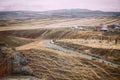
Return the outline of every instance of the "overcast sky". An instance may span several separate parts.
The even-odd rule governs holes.
[[[34,11],[44,11],[49,10],[64,9],[72,9],[76,8],[85,9],[97,10],[108,11],[115,11],[119,12],[118,11],[120,12],[120,0],[0,0],[0,11],[17,11],[21,10]]]

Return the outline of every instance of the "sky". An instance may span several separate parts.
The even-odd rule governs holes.
[[[75,8],[84,9],[96,10],[109,11],[120,12],[120,0],[0,0],[0,11],[45,11],[50,10],[65,9],[77,9]]]

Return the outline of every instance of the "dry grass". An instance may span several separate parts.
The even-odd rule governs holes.
[[[55,18],[39,19],[33,19],[27,20],[29,19],[23,20],[14,20],[0,21],[0,27],[1,27],[0,31],[9,30],[27,30],[28,28],[31,29],[47,28],[59,28],[66,27],[81,26],[95,26],[101,24],[99,23],[108,24],[106,25],[111,24],[115,24],[120,23],[120,17],[118,16],[114,17],[105,17],[99,18],[101,17],[84,18]]]
[[[106,66],[103,66],[103,67],[98,64],[94,63],[93,62],[80,57],[77,55],[64,53],[64,52],[56,50],[42,46],[42,44],[38,43],[42,40],[39,40],[28,44],[17,47],[16,48],[17,50],[21,50],[26,56],[27,60],[28,59],[30,67],[31,67],[34,72],[34,75],[38,77],[43,80],[106,80],[104,79],[113,80],[119,80],[119,74],[118,70],[120,69],[109,67],[110,68],[106,68]],[[113,72],[109,71],[112,69],[113,69]],[[115,75],[116,73],[117,75],[117,76]]]
[[[118,44],[116,45],[111,42],[112,43],[109,43],[103,40],[103,42],[100,42],[96,40],[90,40],[76,39],[61,39],[63,40],[58,40],[56,41],[58,45],[63,46],[63,47],[72,49],[77,51],[80,52],[87,54],[94,54],[99,56],[100,57],[115,63],[120,64],[120,53],[119,55],[120,51],[120,46],[119,48],[120,44]]]
[[[29,49],[31,50],[27,50],[23,51],[25,54],[29,62],[29,64],[33,70],[35,75],[39,77],[40,79],[45,80],[107,80],[105,79],[110,80],[119,80],[119,76],[120,74],[116,72],[118,71],[116,70],[118,69],[114,68],[115,71],[114,74],[118,74],[118,76],[115,76],[111,74],[113,72],[111,72],[105,68],[101,67],[101,66],[96,64],[91,61],[86,60],[78,56],[72,55],[67,54],[67,55],[62,55],[67,53],[65,53],[62,52],[62,54],[57,53],[58,52],[49,51],[42,49],[36,50],[38,49],[34,50],[36,49]]]
[[[8,23],[10,24],[15,23],[13,24],[9,26],[2,27],[1,26],[0,31],[9,30],[22,30],[20,31],[12,31],[4,32],[5,34],[10,35],[31,38],[36,38],[39,40],[34,42],[16,47],[16,49],[21,51],[24,52],[25,55],[29,62],[29,64],[33,70],[35,75],[42,79],[43,80],[107,80],[119,80],[120,78],[120,69],[108,66],[98,63],[96,63],[92,61],[90,61],[78,56],[79,55],[68,54],[61,51],[56,50],[49,48],[44,47],[40,44],[39,43],[40,40],[39,39],[63,39],[61,38],[68,39],[75,39],[91,37],[98,37],[102,35],[100,32],[84,31],[77,31],[65,30],[59,29],[61,30],[53,29],[48,29],[32,30],[28,30],[29,27],[29,29],[48,28],[52,28],[71,27],[76,25],[87,26],[92,26],[97,25],[100,23],[111,24],[111,22],[114,23],[120,23],[119,18],[120,17],[106,17],[102,18],[91,18],[87,19],[83,18],[82,19],[76,18],[72,18],[68,19],[64,18],[54,18],[44,19],[38,20],[40,19],[34,19],[22,21],[18,21],[16,24],[14,20]],[[20,38],[16,37],[12,37],[10,38],[6,38],[1,41],[5,41],[7,42],[12,44],[10,45],[15,45],[16,43],[21,42],[20,44],[26,42],[27,42],[32,39]],[[87,45],[85,44],[86,42],[82,41],[85,42],[81,44],[83,44],[90,47],[91,44],[95,42],[92,42]],[[107,46],[103,46],[102,47],[107,48],[105,47],[110,45],[106,44],[106,45]],[[76,41],[78,45],[79,41]],[[96,45],[98,42],[100,41],[96,41]],[[112,48],[116,48],[118,47],[114,47]],[[2,35],[1,40],[3,37]],[[102,46],[99,46],[97,47],[101,47]]]
[[[56,50],[42,46],[42,44],[38,43],[40,41],[36,41],[36,42],[31,43],[27,45],[22,45],[24,46],[17,47],[17,49],[22,51],[26,56],[27,60],[28,59],[30,67],[31,67],[34,72],[34,75],[38,77],[43,80],[107,80],[119,80],[119,75],[120,75],[118,71],[120,69],[116,68],[108,67],[105,65],[102,66],[101,64],[97,63],[95,63],[92,61],[87,60],[77,55],[73,54],[65,53],[61,51]],[[116,73],[117,75],[117,76],[115,75]]]
[[[22,38],[20,37],[8,36],[5,35],[0,33],[0,42],[3,42],[9,46],[12,47],[20,46],[25,44],[32,43],[30,42],[34,41],[34,39]]]
[[[100,41],[102,40],[90,39],[87,40],[83,39],[64,39],[60,40],[56,40],[60,42],[71,43],[81,45],[94,48],[98,48],[109,49],[120,49],[120,44],[116,44],[113,42],[109,42],[106,40],[104,40]]]
[[[73,31],[75,30],[63,29],[36,29],[34,30],[26,30],[12,31],[1,31],[2,33],[10,36],[12,35],[13,36],[23,37],[28,38],[32,38],[47,39],[74,39],[85,38],[89,38],[94,37],[92,38],[97,38],[101,37],[102,33],[101,32],[93,31],[83,31],[77,30]]]
[[[16,50],[24,50],[33,49],[37,48],[37,46],[38,42],[36,41],[34,42],[33,42],[23,45],[16,47]]]
[[[97,64],[97,65],[92,62],[82,60],[79,56],[79,58],[76,56],[71,54],[67,54],[63,52],[56,50],[55,50],[48,48],[43,47],[41,44],[39,46],[38,42],[40,41],[37,41],[35,42],[21,46],[17,47],[17,50],[26,50],[25,52],[26,56],[28,59],[30,63],[30,65],[34,71],[34,74],[40,78],[47,80],[51,79],[52,80],[66,80],[64,79],[69,80],[80,80],[84,79],[91,80],[102,80],[106,79],[111,80],[117,80],[117,79],[119,80],[119,72],[116,71],[119,69],[115,69],[113,68],[107,67],[107,69],[105,68],[106,66],[101,67],[101,65]],[[80,64],[84,65],[84,64],[86,65],[83,67],[81,67]],[[62,65],[67,63],[65,63],[64,62],[70,63],[66,65]],[[61,56],[65,58],[66,59],[62,59]],[[60,64],[61,61],[64,64]],[[72,69],[71,68],[75,67],[76,68]],[[39,50],[34,50],[34,49],[38,49]],[[112,76],[113,77],[108,77],[108,76]],[[55,58],[55,59],[52,58],[56,57]],[[84,67],[86,66],[87,64],[87,67]],[[51,57],[48,56],[53,56]],[[88,70],[85,69],[87,68]],[[33,50],[30,50],[31,49]],[[67,68],[64,68],[65,67]],[[114,72],[111,72],[112,71]],[[104,74],[106,75],[103,75]],[[90,76],[92,77],[89,77]]]
[[[43,44],[41,44],[41,41],[43,40],[40,40],[27,44],[21,46],[15,47],[17,48],[15,49],[20,51],[33,49],[42,50],[52,52],[59,54],[60,55],[69,56],[73,55],[71,56],[75,56],[77,55],[69,54],[64,54],[66,53],[55,49],[54,49],[47,47],[43,46]]]

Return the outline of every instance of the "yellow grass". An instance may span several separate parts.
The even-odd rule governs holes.
[[[34,42],[30,43],[17,47],[16,46],[16,50],[24,52],[25,55],[28,61],[30,66],[34,72],[34,74],[42,80],[107,80],[119,80],[120,76],[120,70],[116,68],[111,67],[106,65],[87,60],[79,56],[74,54],[70,54],[60,51],[42,46],[43,45],[39,42],[42,40],[37,40]],[[104,18],[90,18],[88,19],[84,18],[78,19],[80,18],[74,18],[68,19],[62,18],[58,18],[40,19],[42,20],[37,19],[25,20],[23,24],[20,23],[20,24],[13,25],[9,27],[1,27],[0,30],[15,30],[28,29],[47,28],[52,28],[71,27],[77,25],[89,26],[93,26],[98,25],[98,24],[103,22],[103,23],[107,24],[112,21],[115,23],[120,23],[118,19],[116,22],[114,22],[115,19],[116,21],[116,17],[106,17]],[[97,32],[78,31],[74,32],[64,31],[66,32],[60,31],[56,32],[52,30],[54,32],[48,31],[42,34],[43,39],[44,38],[51,38],[55,38],[57,36],[57,38],[64,38],[62,37],[69,38],[75,38],[83,36],[99,36],[102,34],[98,32],[95,34]],[[70,39],[72,40],[67,39],[59,40],[60,41],[66,41],[91,47],[91,46],[94,47],[112,49],[110,48],[116,49],[120,49],[116,47],[120,46],[120,45],[117,45],[117,46],[111,43],[108,44],[105,40],[101,43],[98,42],[100,41],[95,40],[85,41],[81,39]],[[111,45],[114,47],[109,47]],[[57,35],[55,37],[55,34],[57,34]],[[57,33],[58,33],[60,34],[58,35]],[[67,32],[67,36],[66,34]]]
[[[3,36],[0,32],[0,42],[3,42],[9,46],[14,47],[22,45],[29,43],[30,43],[35,40],[33,39],[24,38],[12,36],[7,36],[3,34]]]
[[[23,20],[24,21],[20,20],[11,20],[7,22],[4,22],[8,25],[11,25],[9,26],[5,26],[7,27],[1,26],[1,27],[0,31],[9,30],[25,30],[29,28],[29,29],[33,29],[46,28],[59,28],[66,27],[81,26],[95,26],[100,24],[101,23],[108,25],[109,24],[117,24],[119,23],[120,25],[120,17],[118,16],[116,17],[104,17],[100,18],[100,17],[84,18],[53,18],[41,19],[37,19]],[[15,23],[16,24],[11,24],[11,23]],[[5,23],[3,22],[1,23],[0,24]]]
[[[37,41],[27,44],[17,47],[16,46],[16,50],[20,51],[33,49],[42,50],[52,52],[60,54],[59,55],[69,56],[73,55],[71,56],[78,56],[76,55],[75,55],[63,52],[63,51],[56,50],[48,47],[43,46],[40,41],[42,41],[43,40],[39,40],[39,41]]]
[[[66,48],[74,50],[80,52],[87,54],[92,54],[97,55],[102,58],[106,60],[110,61],[117,64],[120,64],[120,53],[119,55],[120,51],[120,44],[116,44],[113,42],[109,42],[105,40],[101,41],[97,40],[91,40],[77,39],[60,39],[62,40],[58,40],[56,41],[58,45],[62,46]]]
[[[63,55],[67,53],[65,53],[59,54],[57,51],[55,52],[50,51],[44,48],[45,49],[32,49],[23,51],[26,56],[27,60],[28,59],[30,67],[31,67],[34,72],[34,76],[35,75],[41,79],[44,80],[44,79],[47,80],[102,80],[106,79],[111,80],[118,80],[116,76],[115,78],[113,75],[110,75],[111,71],[106,69],[108,68],[104,68],[92,62],[81,58],[82,57],[70,55],[69,56],[67,55]],[[117,69],[113,69],[116,70],[117,72]],[[116,71],[115,73],[117,73]]]
[[[57,41],[71,43],[81,45],[90,47],[94,48],[98,48],[109,49],[120,49],[120,44],[116,44],[113,42],[109,42],[106,40],[101,40],[103,41],[99,40],[89,39],[88,40],[82,39],[63,39],[61,40],[57,40]]]

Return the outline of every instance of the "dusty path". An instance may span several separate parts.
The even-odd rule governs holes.
[[[95,60],[102,63],[105,63],[112,66],[119,67],[120,67],[120,65],[116,64],[113,63],[106,60],[94,57],[93,56],[82,53],[79,53],[79,52],[68,49],[67,49],[55,44],[52,40],[46,40],[42,41],[39,43],[46,47],[48,47],[62,51],[73,54],[77,54],[81,56],[82,57],[92,60]]]

